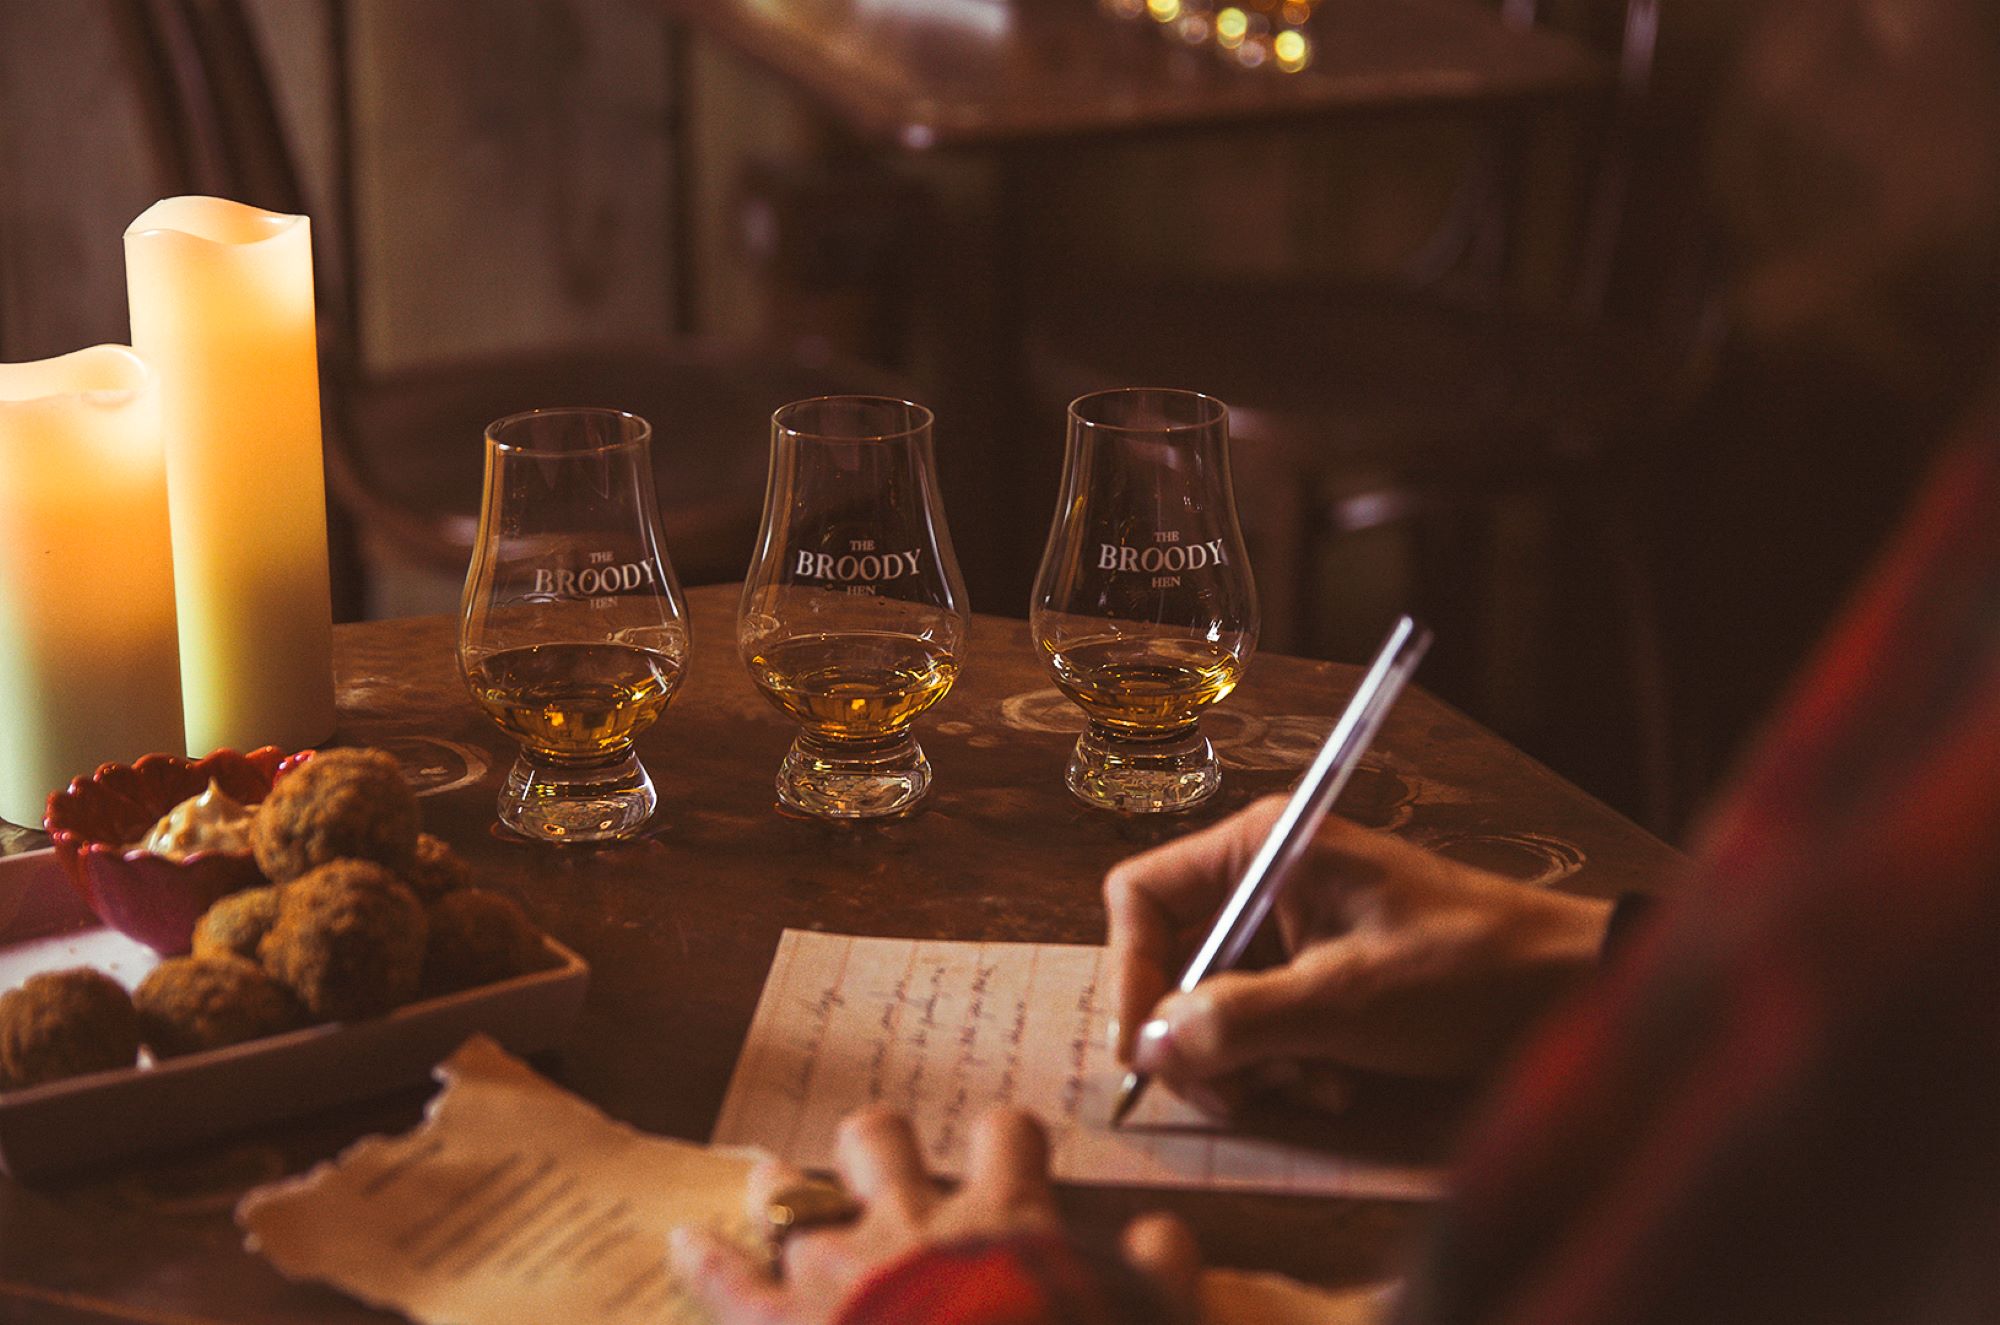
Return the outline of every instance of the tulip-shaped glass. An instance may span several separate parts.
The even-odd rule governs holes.
[[[1227,412],[1221,401],[1189,391],[1123,388],[1080,397],[1069,408],[1065,469],[1057,510],[1031,601],[1031,631],[1063,692],[1082,708],[1089,722],[1067,765],[1066,784],[1083,801],[1124,812],[1164,812],[1187,809],[1211,796],[1220,785],[1220,764],[1197,723],[1200,713],[1233,691],[1254,649],[1259,625],[1258,606],[1238,524],[1229,470]]]
[[[690,641],[681,596],[662,543],[650,455],[651,428],[643,419],[617,410],[538,409],[499,420],[487,429],[484,496],[479,533],[462,601],[458,664],[472,696],[490,719],[523,747],[498,799],[500,821],[528,837],[566,843],[626,837],[637,832],[656,808],[656,792],[633,743],[661,715],[682,679]]]
[[[761,531],[739,609],[739,649],[752,679],[774,706],[803,725],[776,777],[781,802],[811,815],[844,819],[890,816],[915,804],[930,786],[931,767],[912,731],[913,720],[945,696],[957,675],[969,627],[969,608],[933,477],[932,416],[923,406],[883,397],[828,397],[788,404],[773,415],[771,462]]]

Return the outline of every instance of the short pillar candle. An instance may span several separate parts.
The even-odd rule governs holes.
[[[185,751],[167,495],[156,376],[126,347],[103,345],[39,362],[0,364],[0,712],[0,819],[39,828],[49,794],[104,762],[129,762],[146,753]]]
[[[295,749],[326,740],[336,725],[331,668],[331,618],[309,221],[306,217],[274,213],[215,197],[167,198],[141,213],[124,235],[134,348],[159,372],[172,527],[188,749],[195,753],[273,744]]]

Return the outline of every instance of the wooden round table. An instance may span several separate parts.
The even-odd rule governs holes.
[[[1358,678],[1355,667],[1272,656],[1254,659],[1244,685],[1205,721],[1225,764],[1225,787],[1213,803],[1183,818],[1124,819],[1077,803],[1060,779],[1080,718],[1052,686],[1021,622],[978,617],[957,689],[918,725],[937,780],[920,811],[900,821],[833,825],[778,812],[771,779],[794,730],[752,687],[735,653],[733,585],[690,593],[694,648],[687,682],[662,720],[639,744],[661,794],[657,830],[642,840],[598,849],[549,846],[504,838],[495,825],[494,797],[514,752],[468,700],[455,671],[453,621],[429,618],[340,626],[335,634],[341,720],[336,742],[389,748],[424,791],[425,823],[469,857],[482,885],[506,892],[593,966],[588,1002],[567,1044],[543,1069],[614,1116],[652,1132],[707,1139],[781,931],[787,927],[916,938],[1101,942],[1100,878],[1120,858],[1286,787],[1303,767]],[[35,1188],[0,1178],[0,1313],[72,1310],[143,1321],[343,1321],[381,1318],[329,1291],[289,1284],[242,1248],[228,1213],[241,1189],[327,1157],[361,1133],[411,1127],[422,1097],[413,1094],[271,1128],[190,1154]],[[1682,863],[1676,852],[1457,712],[1412,689],[1342,803],[1343,812],[1473,862],[1561,887],[1603,894],[1666,882]],[[1069,1188],[1063,1200],[1088,1237],[1109,1238],[1134,1211],[1164,1205],[1188,1217],[1213,1262],[1275,1269],[1333,1284],[1390,1274],[1424,1208],[1400,1203],[1236,1194]],[[1436,1161],[1445,1153],[1458,1101],[1443,1091],[1394,1091],[1362,1105],[1324,1138],[1355,1150]],[[37,834],[13,833],[0,851],[41,845]]]

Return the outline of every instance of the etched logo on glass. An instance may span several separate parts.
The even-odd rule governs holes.
[[[790,568],[794,578],[841,586],[849,593],[872,595],[880,584],[919,574],[923,563],[921,551],[879,551],[872,539],[849,540],[848,551],[839,553],[798,549]]]
[[[580,568],[565,566],[534,568],[529,596],[546,601],[585,601],[597,606],[607,605],[617,595],[657,587],[658,581],[654,567],[650,561],[616,562],[614,552],[594,551],[586,555],[587,564]]]
[[[1096,569],[1117,573],[1137,573],[1153,576],[1151,588],[1179,588],[1181,572],[1229,565],[1225,539],[1184,540],[1182,532],[1169,530],[1154,533],[1152,546],[1099,543]]]

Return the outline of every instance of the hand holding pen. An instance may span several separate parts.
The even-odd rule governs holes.
[[[1522,885],[1333,816],[1311,837],[1273,914],[1288,961],[1264,971],[1220,971],[1183,993],[1172,986],[1287,807],[1287,799],[1272,796],[1215,825],[1123,862],[1105,878],[1116,1013],[1123,1059],[1211,1113],[1222,1114],[1261,1082],[1292,1082],[1286,1093],[1323,1107],[1335,1107],[1355,1072],[1443,1078],[1479,1075],[1501,1062],[1524,1031],[1557,997],[1595,972],[1608,903]]]
[[[1290,879],[1294,869],[1378,731],[1389,710],[1432,640],[1430,632],[1405,615],[1392,629],[1340,717],[1182,972],[1177,987],[1188,994],[1210,975],[1234,969]],[[1129,1114],[1147,1085],[1145,1073],[1135,1068],[1124,1080],[1111,1117],[1114,1127]]]

